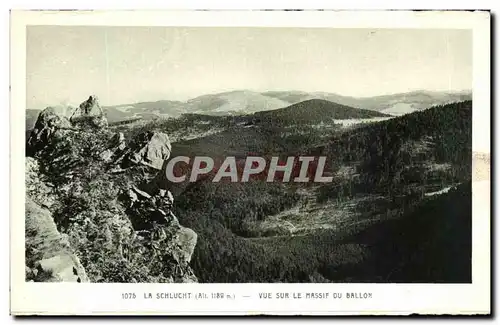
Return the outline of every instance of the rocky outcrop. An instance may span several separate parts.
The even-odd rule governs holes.
[[[52,107],[48,107],[41,112],[38,117],[34,127],[27,140],[26,149],[27,156],[31,156],[48,145],[52,138],[58,136],[64,136],[64,129],[71,129],[72,125],[66,117],[58,115]]]
[[[164,162],[164,161],[170,157],[172,147],[168,135],[164,133],[158,132],[145,131],[141,133],[135,138],[130,146],[130,151],[127,156],[128,161],[134,164],[140,164],[151,167],[160,171]]]
[[[108,126],[108,122],[105,116],[96,96],[91,95],[89,98],[81,103],[78,108],[76,108],[70,118],[70,122],[75,126],[81,128],[104,128]]]
[[[175,282],[198,282],[189,266],[197,241],[197,235],[194,231],[179,224],[178,220],[171,210],[174,201],[173,197],[169,191],[159,190],[154,196],[135,187],[133,187],[128,190],[127,197],[129,206],[128,211],[135,229],[141,234],[146,242],[149,242],[151,246],[161,258],[171,265],[172,275]]]
[[[98,119],[103,116],[90,116],[90,99],[80,108],[84,113],[70,120],[57,114],[54,110],[46,109],[40,115],[27,143],[27,152],[32,153],[26,160],[26,280],[31,281],[57,281],[80,282],[97,281],[125,281],[198,282],[189,264],[197,242],[197,235],[193,230],[181,226],[172,211],[174,199],[171,193],[164,188],[152,188],[147,186],[153,177],[158,174],[171,153],[171,145],[168,135],[160,132],[142,132],[129,143],[122,132],[113,133],[109,128],[96,130],[94,122],[87,123],[91,119]],[[86,271],[69,245],[68,237],[85,265]],[[118,192],[124,193],[123,197],[117,198]]]
[[[173,282],[180,282],[184,283],[197,282],[197,279],[189,265],[197,242],[197,234],[191,229],[181,226],[178,220],[172,211],[174,200],[172,193],[168,191],[165,185],[158,183],[164,173],[165,163],[170,156],[172,146],[167,135],[163,133],[146,131],[138,135],[131,146],[128,155],[128,161],[137,164],[141,164],[159,170],[156,177],[150,182],[143,184],[140,190],[137,186],[131,186],[126,193],[127,211],[135,228],[150,244],[171,271]]]
[[[108,148],[102,152],[100,156],[103,160],[111,165],[115,166],[114,171],[122,171],[131,167],[145,166],[154,170],[161,170],[165,160],[170,157],[171,149],[171,143],[166,133],[146,131],[139,133],[128,145],[122,132],[115,133],[109,142]]]
[[[85,272],[78,258],[73,253],[65,237],[59,233],[49,210],[43,208],[27,197],[25,206],[26,208],[25,220],[26,264],[26,280],[38,282],[89,282]]]
[[[27,156],[33,156],[48,145],[54,138],[61,138],[66,136],[67,132],[97,129],[103,129],[107,127],[108,123],[97,101],[97,99],[91,96],[88,100],[83,102],[74,112],[72,116],[68,119],[64,114],[52,107],[48,107],[39,114],[34,127],[28,137],[26,145],[26,152]],[[97,115],[91,115],[90,113],[94,107],[97,107],[100,113]],[[75,116],[75,112],[81,112],[80,116]]]

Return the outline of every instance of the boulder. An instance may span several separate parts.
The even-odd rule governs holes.
[[[171,151],[171,144],[168,135],[164,133],[158,132],[145,131],[139,134],[134,140],[130,148],[130,151],[128,155],[128,161],[135,164],[141,164],[160,170],[162,167],[165,160],[169,158]]]
[[[66,238],[59,233],[49,210],[43,208],[37,204],[29,197],[27,197],[25,207],[26,207],[25,220],[26,281],[47,282],[87,282],[89,281],[85,271],[78,258],[73,252]]]
[[[70,118],[70,122],[75,126],[82,128],[104,128],[108,126],[108,122],[100,105],[96,96],[91,95],[88,99],[82,102],[74,111]]]
[[[78,267],[79,262],[77,261],[76,256],[68,254],[61,254],[45,259],[41,260],[35,263],[36,274],[35,279],[36,281],[51,282],[82,282],[82,279],[79,275]]]
[[[173,239],[173,243],[172,255],[177,262],[181,265],[185,265],[189,263],[191,259],[193,253],[197,242],[197,234],[192,229],[180,226],[179,225],[179,229],[175,235]]]
[[[26,152],[28,156],[31,156],[42,149],[56,136],[60,136],[64,135],[64,129],[71,129],[71,124],[67,118],[56,113],[53,107],[48,107],[41,112],[38,117],[34,127],[28,138],[26,146]]]

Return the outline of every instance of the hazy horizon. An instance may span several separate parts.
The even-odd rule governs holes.
[[[124,102],[125,103],[106,104],[100,106],[106,107],[110,107],[126,105],[130,105],[142,103],[164,101],[176,101],[180,102],[185,103],[190,100],[199,97],[209,95],[214,95],[233,92],[245,92],[245,91],[258,93],[271,92],[306,92],[301,90],[275,90],[259,91],[248,89],[233,89],[235,90],[219,91],[208,93],[200,94],[196,96],[189,98],[185,100],[177,99],[166,98],[147,100]],[[383,96],[388,96],[402,94],[406,93],[423,92],[453,93],[472,93],[472,89],[467,89],[448,91],[439,91],[424,89],[416,89],[403,92],[382,94],[378,95],[370,96],[365,96],[353,97],[359,99],[376,97]],[[47,107],[52,106],[56,107],[60,105],[65,105],[65,103],[55,103],[40,107],[25,107],[28,109],[38,110],[42,110]],[[345,96],[341,94],[330,92],[308,92],[311,93],[327,93],[340,96],[347,97],[351,97],[353,96]],[[88,96],[82,97],[78,103],[82,102],[88,98]],[[98,96],[99,102],[101,102],[99,98]],[[68,105],[72,105],[69,102]]]
[[[243,90],[259,92],[282,91],[325,92],[352,97],[368,97],[416,91],[460,92],[472,90],[472,34],[470,30],[388,29],[373,29],[216,27],[110,27],[66,26],[28,26],[27,31],[27,108],[36,109],[59,105],[77,105],[91,94],[97,95],[104,106],[163,100],[185,101],[201,95]]]

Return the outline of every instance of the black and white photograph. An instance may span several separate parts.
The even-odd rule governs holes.
[[[473,182],[489,180],[490,149],[473,148],[473,113],[477,108],[474,81],[472,28],[437,28],[335,27],[55,25],[26,25],[25,36],[24,224],[25,282],[160,284],[387,284],[473,284]],[[360,293],[361,298],[371,298],[373,293]]]

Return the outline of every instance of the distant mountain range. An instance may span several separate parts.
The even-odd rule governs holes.
[[[209,115],[238,115],[278,109],[313,99],[329,101],[340,105],[376,111],[386,114],[398,116],[438,105],[472,99],[471,91],[453,92],[415,91],[406,93],[360,98],[344,96],[332,93],[323,92],[279,91],[257,92],[245,90],[234,91],[203,95],[184,102],[166,100],[109,106],[104,107],[109,122],[113,122],[135,118],[152,119],[159,117],[177,117],[186,113],[195,113]],[[27,109],[26,125],[29,129],[34,123],[40,110]],[[71,114],[71,110],[67,110],[66,115]]]
[[[310,99],[323,99],[343,105],[357,108],[373,110],[392,115],[401,115],[428,108],[432,106],[473,99],[471,91],[453,92],[438,92],[421,90],[403,93],[370,97],[354,97],[342,96],[337,94],[322,92],[316,92],[310,93],[298,91],[275,91],[263,93],[267,96],[294,103]]]

